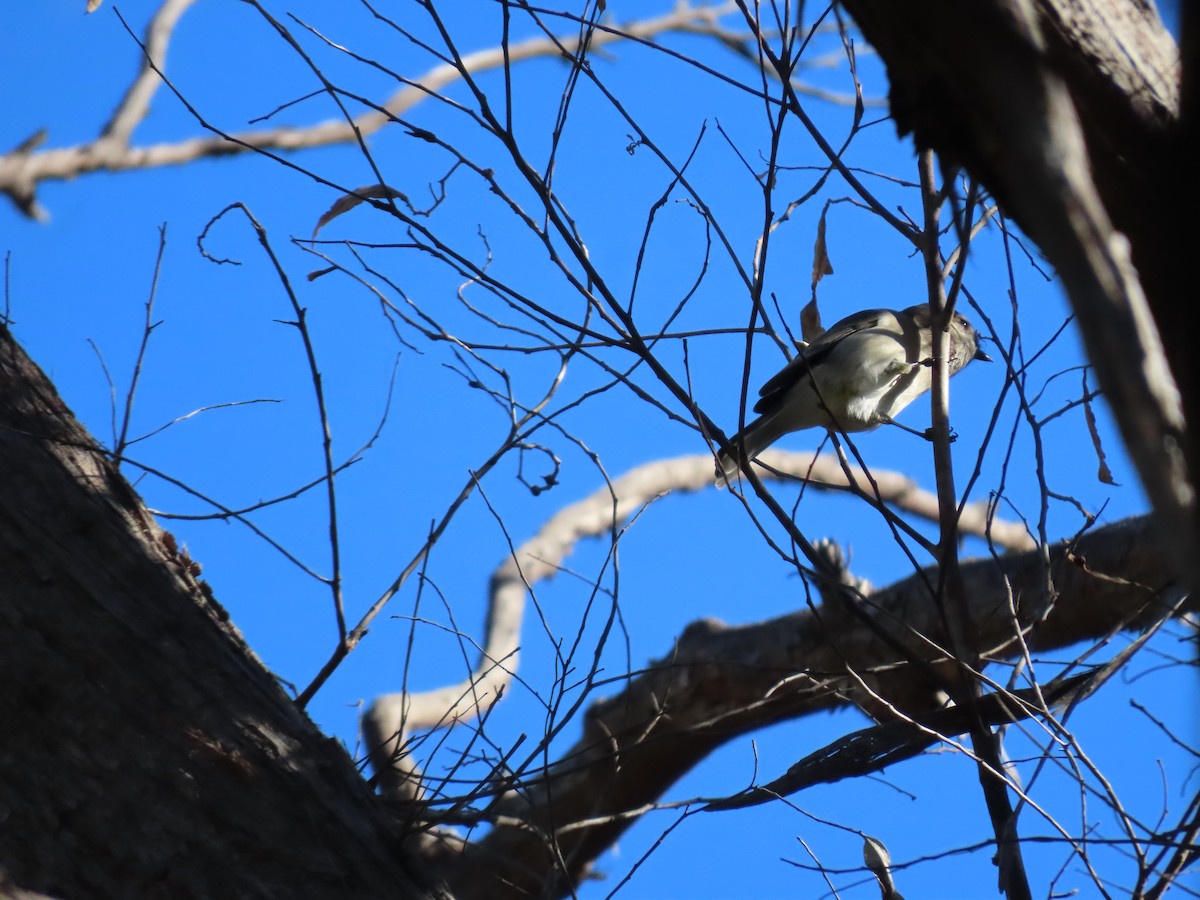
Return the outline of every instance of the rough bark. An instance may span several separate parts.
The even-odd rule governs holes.
[[[321,737],[278,689],[125,483],[72,418],[43,376],[0,328],[0,816],[0,891],[76,896],[399,897],[426,895],[400,847],[404,837],[370,794],[339,746]],[[899,126],[978,175],[1058,266],[1080,314],[1087,340],[1134,456],[1168,525],[1168,546],[1196,572],[1194,502],[1195,445],[1188,443],[1182,476],[1168,446],[1185,438],[1131,337],[1140,331],[1129,281],[1144,291],[1191,422],[1197,421],[1188,304],[1178,300],[1190,258],[1170,207],[1181,160],[1173,62],[1149,8],[1130,2],[992,0],[971,6],[923,0],[847,0],[846,5],[888,65]],[[702,621],[685,631],[670,658],[590,713],[582,737],[544,787],[503,797],[491,811],[508,818],[455,859],[454,887],[465,896],[494,897],[555,884],[561,893],[573,879],[673,782],[718,744],[765,724],[844,702],[843,691],[882,714],[890,702],[909,712],[934,702],[934,690],[919,677],[875,683],[871,671],[898,662],[897,650],[846,610],[835,607],[740,629]],[[1138,623],[1155,612],[1155,594],[1173,565],[1144,519],[1092,534],[1059,568],[1054,609],[1030,634],[1033,647],[1051,647]],[[1022,597],[1022,625],[1039,620],[1050,604],[1040,559],[1028,554],[964,567],[968,596],[982,605],[972,618],[1001,630],[979,634],[979,645],[999,647],[1013,636],[1004,598]],[[903,622],[937,637],[937,616],[923,592],[901,584],[874,596],[876,624]],[[1128,239],[1136,278],[1113,239],[1118,231]],[[1089,35],[1128,34],[1128,39],[1092,44]]]
[[[400,846],[403,840],[338,745],[322,738],[279,690],[115,469],[75,422],[42,374],[0,329],[0,554],[4,580],[0,588],[0,718],[7,732],[0,750],[0,862],[9,887],[59,896],[425,897]],[[563,894],[563,858],[573,879],[637,817],[603,818],[651,803],[717,744],[765,724],[847,702],[846,693],[882,712],[889,702],[910,711],[935,700],[921,677],[875,679],[871,672],[896,663],[898,650],[836,604],[754,626],[731,628],[706,620],[689,627],[668,659],[587,715],[584,735],[540,790],[531,786],[494,804],[499,826],[453,859],[451,888],[465,896],[495,897],[556,883]],[[1168,563],[1142,518],[1089,535],[1069,556],[1057,550],[1057,596],[1050,614],[1029,636],[1033,647],[1056,646],[1122,626],[1137,627],[1158,611],[1155,591],[1167,582]],[[978,562],[964,570],[981,645],[1015,653],[1005,601],[1011,583],[1025,625],[1047,609],[1045,570],[1036,551]],[[872,617],[906,644],[921,647],[910,628],[938,637],[937,612],[918,578],[873,595]],[[556,833],[559,853],[546,852],[550,833]]]
[[[936,662],[947,641],[937,603],[929,590],[935,574],[926,571],[873,594],[859,616],[841,599],[777,619],[735,628],[707,619],[689,625],[667,657],[653,663],[620,694],[594,704],[585,718],[583,736],[548,772],[497,800],[488,808],[488,819],[499,823],[484,839],[464,847],[448,880],[458,898],[520,898],[557,883],[556,895],[565,895],[596,858],[678,779],[724,741],[777,722],[855,702],[882,719],[917,715],[936,707],[945,699],[926,672],[907,663],[906,656]],[[1013,622],[1019,622],[1030,651],[1044,651],[1122,630],[1143,628],[1166,613],[1163,589],[1171,585],[1170,561],[1146,516],[1105,527],[1075,543],[1055,545],[1050,556],[1051,583],[1040,549],[962,564],[970,637],[986,659],[1017,657],[1022,651]],[[1180,611],[1200,611],[1194,595]],[[1008,604],[1010,596],[1017,605],[1015,621]]]
[[[74,419],[43,374],[0,326],[0,684],[0,891],[13,897],[22,890],[65,898],[140,897],[430,897],[414,876],[398,831],[381,809],[339,744],[323,737],[293,704],[245,645],[188,560],[149,516],[125,480]]]
[[[1152,3],[1135,0],[995,0],[965,5],[936,0],[846,0],[845,6],[887,65],[892,112],[899,130],[977,177],[1038,245],[1058,271],[1078,317],[1088,351],[1130,451],[1165,526],[1163,534],[1195,586],[1200,580],[1196,487],[1200,463],[1196,443],[1183,424],[1200,418],[1194,358],[1193,306],[1183,288],[1192,281],[1189,248],[1195,229],[1186,201],[1197,182],[1180,114],[1181,68],[1175,43],[1163,27]],[[1192,74],[1184,68],[1183,93]]]

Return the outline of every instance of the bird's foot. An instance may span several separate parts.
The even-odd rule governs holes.
[[[921,434],[925,439],[931,442],[935,440],[936,436],[936,429],[931,426],[921,433]],[[948,443],[955,443],[958,437],[956,432],[951,429],[948,436]]]
[[[935,430],[932,426],[922,431],[910,427],[896,421],[889,416],[879,416],[878,421],[882,424],[891,425],[919,437],[932,442],[936,436]],[[949,441],[952,443],[957,440],[957,432],[951,431],[949,435]]]

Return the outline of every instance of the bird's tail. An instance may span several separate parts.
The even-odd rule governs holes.
[[[731,453],[723,449],[718,452],[717,459],[715,482],[718,488],[725,488],[740,472],[739,457],[751,461],[784,433],[775,422],[776,417],[773,413],[760,417],[749,423],[729,440],[735,452]]]

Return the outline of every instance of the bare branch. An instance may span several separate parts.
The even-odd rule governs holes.
[[[737,735],[789,718],[865,699],[856,680],[913,716],[937,702],[892,648],[845,611],[828,605],[749,626],[729,627],[714,620],[696,621],[684,631],[672,651],[632,680],[620,694],[594,704],[584,720],[584,735],[539,781],[529,781],[489,806],[487,817],[497,825],[482,841],[462,847],[451,884],[459,898],[518,896],[552,880],[556,864],[543,842],[552,831],[560,852],[570,859],[573,879],[637,817],[620,814],[652,804],[678,778],[720,744]],[[1020,599],[1019,624],[1030,646],[1046,649],[1105,635],[1111,627],[1137,629],[1157,619],[1163,607],[1158,592],[1169,583],[1167,563],[1149,518],[1135,518],[1095,531],[1071,547],[1059,544],[1051,555],[1058,598],[1046,620],[1037,623],[1038,596],[1044,588],[1043,563],[1039,550],[962,564],[971,638],[996,658],[1018,652],[1005,600],[1009,586]],[[872,616],[906,642],[913,634],[942,635],[941,616],[923,576],[918,575],[871,595]],[[1196,612],[1200,600],[1191,595],[1179,613]],[[569,826],[585,819],[595,823],[587,829]]]
[[[1166,518],[1178,564],[1190,570],[1193,584],[1200,582],[1196,488],[1200,446],[1185,430],[1184,404],[1193,419],[1200,403],[1194,389],[1194,349],[1187,320],[1177,302],[1178,285],[1190,278],[1185,260],[1173,249],[1178,234],[1170,217],[1145,213],[1146,198],[1171,194],[1175,159],[1186,159],[1185,150],[1170,143],[1180,114],[1179,55],[1153,4],[1038,2],[976,4],[967,18],[947,18],[939,4],[848,0],[846,7],[889,67],[893,113],[902,131],[912,131],[918,147],[936,149],[946,164],[967,166],[1033,238],[1056,267],[1076,311],[1091,360],[1154,505]]]
[[[143,41],[145,52],[137,75],[93,146],[102,155],[112,153],[115,159],[128,149],[133,132],[149,112],[151,100],[162,83],[157,72],[165,69],[167,48],[178,21],[195,0],[164,0],[147,27]]]
[[[527,593],[537,582],[556,575],[579,539],[606,534],[648,502],[670,491],[699,491],[712,485],[714,472],[711,456],[692,456],[654,462],[634,470],[589,497],[560,511],[493,573],[490,584],[486,633],[474,672],[464,682],[412,695],[397,693],[378,696],[365,714],[368,742],[375,768],[395,790],[412,788],[418,779],[402,756],[407,735],[418,729],[449,727],[480,716],[500,699],[518,669],[522,623]],[[760,456],[765,479],[801,480],[819,489],[848,490],[876,505],[879,501],[863,487],[868,481],[865,471],[845,467],[835,456],[769,450]],[[939,515],[937,498],[897,472],[871,471],[881,501],[935,521]],[[990,518],[985,504],[966,506],[959,521],[959,531],[987,537],[998,546],[1027,550],[1035,547],[1032,539],[1021,525]]]
[[[146,30],[144,63],[104,131],[95,141],[70,147],[39,150],[26,145],[0,157],[0,193],[7,194],[24,214],[39,221],[48,217],[36,200],[38,186],[45,181],[69,180],[98,171],[112,172],[182,165],[204,158],[231,156],[256,151],[292,151],[345,143],[356,143],[464,76],[464,71],[475,74],[536,57],[554,57],[577,50],[580,39],[567,35],[555,39],[539,37],[461,55],[460,67],[443,62],[408,82],[378,108],[348,120],[333,120],[306,126],[245,130],[211,137],[134,147],[128,140],[148,111],[150,98],[161,83],[159,76],[170,36],[181,15],[195,0],[165,0]],[[592,49],[628,39],[643,40],[672,31],[719,34],[718,19],[729,11],[728,4],[680,3],[665,15],[598,31],[590,39]]]
[[[712,486],[714,473],[711,456],[691,456],[653,462],[628,473],[584,500],[562,509],[491,575],[486,634],[475,672],[461,683],[413,695],[391,694],[378,696],[365,715],[378,739],[373,755],[378,770],[393,756],[401,741],[401,731],[451,726],[476,717],[502,695],[518,666],[521,629],[527,591],[537,582],[554,576],[579,539],[606,534],[645,504],[668,492],[694,492]],[[846,470],[834,456],[768,450],[760,456],[765,479],[802,480],[821,490],[852,489],[865,499],[875,500],[860,487],[868,480],[862,470],[849,470],[855,481],[848,480]],[[872,470],[884,502],[934,521],[938,518],[937,498],[900,473]],[[990,538],[996,545],[1011,549],[1033,549],[1033,540],[1020,524],[989,519],[985,504],[968,505],[959,522],[960,531]]]

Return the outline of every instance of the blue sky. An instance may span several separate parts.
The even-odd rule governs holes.
[[[227,203],[243,201],[266,227],[307,311],[327,393],[336,457],[345,459],[373,435],[392,391],[388,420],[370,452],[338,481],[348,619],[355,621],[419,547],[434,520],[506,432],[505,412],[466,381],[499,382],[483,368],[467,377],[454,353],[403,327],[398,341],[372,294],[343,277],[304,278],[322,264],[290,238],[305,239],[338,192],[270,159],[250,157],[45,184],[38,196],[52,219],[40,225],[0,208],[0,252],[7,255],[10,312],[16,335],[99,440],[112,442],[114,413],[106,367],[123,398],[135,361],[163,223],[168,237],[157,287],[154,330],[132,418],[132,434],[144,434],[202,407],[256,400],[199,414],[131,447],[129,456],[235,508],[289,491],[321,474],[320,434],[303,354],[287,301],[245,221],[230,215],[211,230],[208,249],[244,264],[217,266],[199,257],[195,238]],[[630,150],[629,126],[593,92],[582,89],[560,149],[555,180],[598,265],[648,330],[665,319],[703,270],[700,287],[673,329],[734,329],[746,323],[747,298],[733,261],[748,267],[763,222],[761,193],[741,158],[761,170],[766,114],[750,96],[648,50],[622,46],[596,62],[600,75],[665,152],[678,161],[700,142],[690,173],[734,249],[705,255],[704,221],[676,192],[658,212],[635,293],[634,264],[650,210],[671,179],[647,147]],[[820,896],[825,881],[781,860],[808,861],[801,839],[831,868],[858,866],[860,846],[828,820],[876,834],[900,862],[987,839],[974,767],[942,752],[892,768],[880,778],[824,787],[755,811],[689,817],[632,875],[621,897]],[[686,623],[707,616],[738,624],[784,614],[803,605],[803,588],[726,492],[668,496],[651,505],[621,540],[619,600],[624,632],[603,658],[613,674],[663,656]],[[556,488],[535,497],[517,481],[515,458],[493,471],[431,555],[419,615],[446,624],[445,602],[460,630],[478,636],[490,570],[552,514],[604,484],[592,453],[611,477],[658,458],[705,451],[700,436],[620,391],[608,392],[560,419],[577,441],[548,436],[562,464]],[[108,5],[87,18],[77,0],[45,0],[0,10],[10,47],[0,59],[2,83],[0,145],[10,148],[42,127],[52,148],[92,139],[136,68],[137,48],[116,17],[119,8],[140,35],[149,6]],[[164,524],[184,542],[253,648],[280,678],[301,688],[314,676],[336,641],[328,591],[241,525],[174,518]],[[188,11],[172,45],[167,69],[186,99],[219,128],[235,130],[317,89],[312,75],[246,4],[207,3]],[[1193,735],[1194,681],[1165,657],[1188,655],[1174,633],[1154,644],[1164,661],[1135,680],[1114,682],[1070,721],[1094,760],[1145,818],[1180,805],[1187,758],[1128,705],[1130,697],[1180,697],[1158,713]],[[908,306],[924,298],[922,263],[883,221],[844,201],[830,208],[827,237],[835,271],[818,289],[826,323],[865,306]],[[459,172],[432,223],[477,259],[486,233],[495,272],[550,306],[579,304],[493,197]],[[1027,355],[1056,333],[1067,307],[1030,244],[1014,250],[1011,281],[996,228],[974,244],[966,285],[1006,338],[1014,289]],[[401,684],[415,592],[408,586],[308,708],[316,722],[354,748],[360,704]],[[666,800],[730,793],[794,761],[866,722],[849,711],[806,718],[729,743],[671,790]],[[1144,498],[1103,407],[1099,430],[1118,485],[1103,485],[1079,409],[1045,428],[1048,485],[1109,522],[1146,509]],[[578,630],[594,578],[605,578],[606,545],[584,543],[568,561],[571,571],[536,589],[545,622],[527,621],[522,678],[542,692],[554,680],[555,641]],[[854,572],[882,586],[912,571],[878,516],[843,498],[807,494],[795,515],[805,534],[834,537],[852,552]],[[744,341],[732,334],[697,336],[662,355],[728,432],[736,428]],[[463,280],[423,256],[383,248],[368,257],[408,298],[469,340],[505,336],[464,311],[455,298]],[[823,201],[851,195],[836,179],[772,235],[766,282],[792,328],[808,295],[815,226]],[[291,10],[339,42],[415,77],[430,61],[355,5],[270,4],[278,17]],[[960,489],[973,466],[1004,379],[1001,366],[972,365],[953,381],[953,414]],[[543,164],[567,68],[543,59],[517,67],[513,118],[534,159]],[[257,514],[254,522],[308,566],[329,571],[328,529],[322,493]],[[369,139],[388,182],[417,200],[447,167],[434,151],[391,128]],[[994,893],[992,869],[984,852],[915,865],[898,882],[908,897],[943,897],[945,884],[979,884],[978,897]],[[914,155],[875,105],[846,162],[893,178],[915,179]],[[1079,396],[1081,352],[1069,329],[1031,371],[1043,415]],[[408,667],[409,685],[429,689],[463,677],[461,643],[436,627],[419,628]],[[1016,427],[1003,515],[1037,518],[1039,498],[1028,436],[1010,402],[1001,415],[1001,435]],[[871,465],[904,471],[932,489],[930,446],[893,428],[855,441]],[[649,815],[598,865],[608,880],[587,883],[580,897],[605,897],[679,814]],[[462,115],[431,101],[407,116],[505,173],[503,156],[464,127]],[[331,79],[378,100],[395,88],[386,74],[352,62],[307,35],[304,43]],[[823,158],[806,135],[788,126],[776,208],[805,192]],[[347,188],[377,180],[354,148],[334,147],[295,154],[293,162]],[[160,91],[135,143],[176,142],[202,130],[170,92]],[[497,43],[496,6],[476,0],[445,11],[464,50]],[[518,688],[488,724],[498,745],[543,727],[536,698]],[[522,399],[538,397],[557,370],[549,357],[496,352]],[[327,226],[321,237],[401,242],[394,225],[364,206]],[[210,507],[149,475],[136,482],[151,507],[179,515],[206,514]],[[916,192],[881,176],[863,176],[892,209],[919,216]],[[300,100],[271,119],[299,125],[337,117],[326,98]],[[848,107],[814,100],[807,109],[836,144],[849,129]],[[985,451],[975,500],[998,485],[1006,451],[1002,436]],[[752,84],[752,71],[697,38],[676,38],[671,46],[707,55]],[[1044,787],[1047,804],[1079,819],[1079,794],[1065,777]],[[557,403],[603,383],[596,369],[573,363]],[[1049,536],[1070,535],[1082,522],[1072,503],[1050,502]],[[852,90],[844,61],[801,77],[832,92]],[[1044,885],[1068,856],[1056,845],[1032,851],[1032,869]],[[784,361],[766,341],[755,345],[751,391]],[[880,65],[865,53],[859,64],[868,98],[886,93]],[[837,876],[841,897],[870,897],[878,889],[858,876]],[[394,15],[428,35],[416,5],[401,5]],[[479,290],[463,295],[495,315],[504,312]],[[902,418],[923,428],[930,414],[918,402]],[[637,383],[669,403],[666,393],[643,371]],[[812,435],[793,435],[784,447],[812,447]],[[814,45],[819,55],[839,49],[828,35]],[[1049,833],[1043,822],[1026,818],[1029,834]]]

